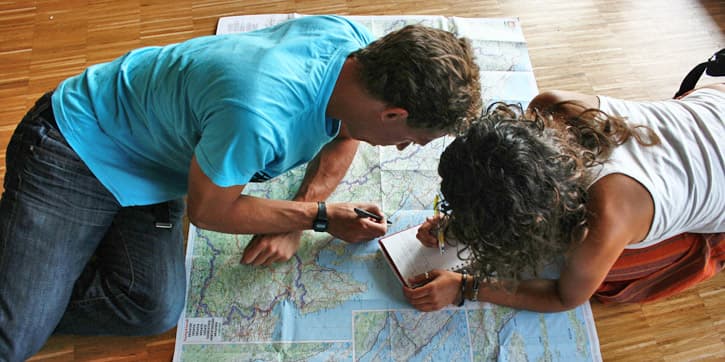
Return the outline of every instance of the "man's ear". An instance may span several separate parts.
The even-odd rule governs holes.
[[[391,107],[384,110],[381,118],[385,121],[407,120],[408,116],[408,112],[404,108],[398,107]]]

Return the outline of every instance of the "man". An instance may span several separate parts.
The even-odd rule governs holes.
[[[182,217],[186,195],[190,221],[199,227],[227,233],[256,234],[240,259],[244,264],[263,265],[288,260],[297,250],[303,229],[323,230],[349,243],[368,240],[386,233],[386,221],[358,217],[352,208],[359,207],[380,215],[379,206],[368,203],[323,203],[349,168],[360,140],[376,145],[395,145],[401,150],[412,143],[422,144],[463,127],[480,107],[478,73],[469,43],[443,31],[412,25],[373,42],[366,28],[339,17],[314,15],[250,33],[203,37],[164,47],[139,48],[109,63],[94,65],[81,74],[63,81],[56,90],[43,96],[21,122],[8,145],[5,191],[0,202],[0,360],[23,360],[38,350],[53,331],[64,333],[141,335],[160,333],[174,326],[184,304],[184,283]],[[240,194],[247,183],[266,180],[309,161],[307,173],[293,201],[263,199]]]

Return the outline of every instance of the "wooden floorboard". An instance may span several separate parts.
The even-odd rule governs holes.
[[[349,0],[344,2],[325,0],[295,1],[265,0],[243,1],[235,0],[179,1],[135,0],[128,1],[54,0],[50,1],[0,1],[0,182],[5,172],[5,150],[13,129],[36,98],[65,78],[81,71],[89,65],[109,60],[139,46],[167,44],[214,33],[216,21],[221,16],[268,13],[329,13],[362,15],[417,14],[481,17],[518,17],[521,21],[540,90],[562,89],[634,99],[660,99],[671,97],[686,72],[725,45],[725,2],[717,0],[638,0],[561,0],[413,1]],[[593,306],[604,361],[725,361],[725,274],[721,274],[696,288],[664,301],[645,305]],[[54,336],[31,361],[169,361],[173,353],[174,330],[155,337],[98,337]],[[701,84],[715,81],[705,78]]]

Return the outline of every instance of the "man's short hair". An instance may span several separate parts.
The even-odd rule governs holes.
[[[408,113],[408,123],[411,127],[446,131],[454,133],[464,129],[473,117],[480,113],[481,103],[479,75],[479,68],[475,61],[471,44],[468,39],[456,37],[453,33],[420,25],[408,25],[402,29],[392,32],[373,42],[366,47],[350,54],[362,66],[360,80],[371,95],[393,106],[404,108]]]

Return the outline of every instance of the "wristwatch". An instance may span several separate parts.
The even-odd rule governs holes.
[[[318,209],[316,217],[313,222],[312,227],[313,230],[319,232],[323,232],[327,231],[328,225],[328,221],[325,202],[321,201],[318,204]]]

